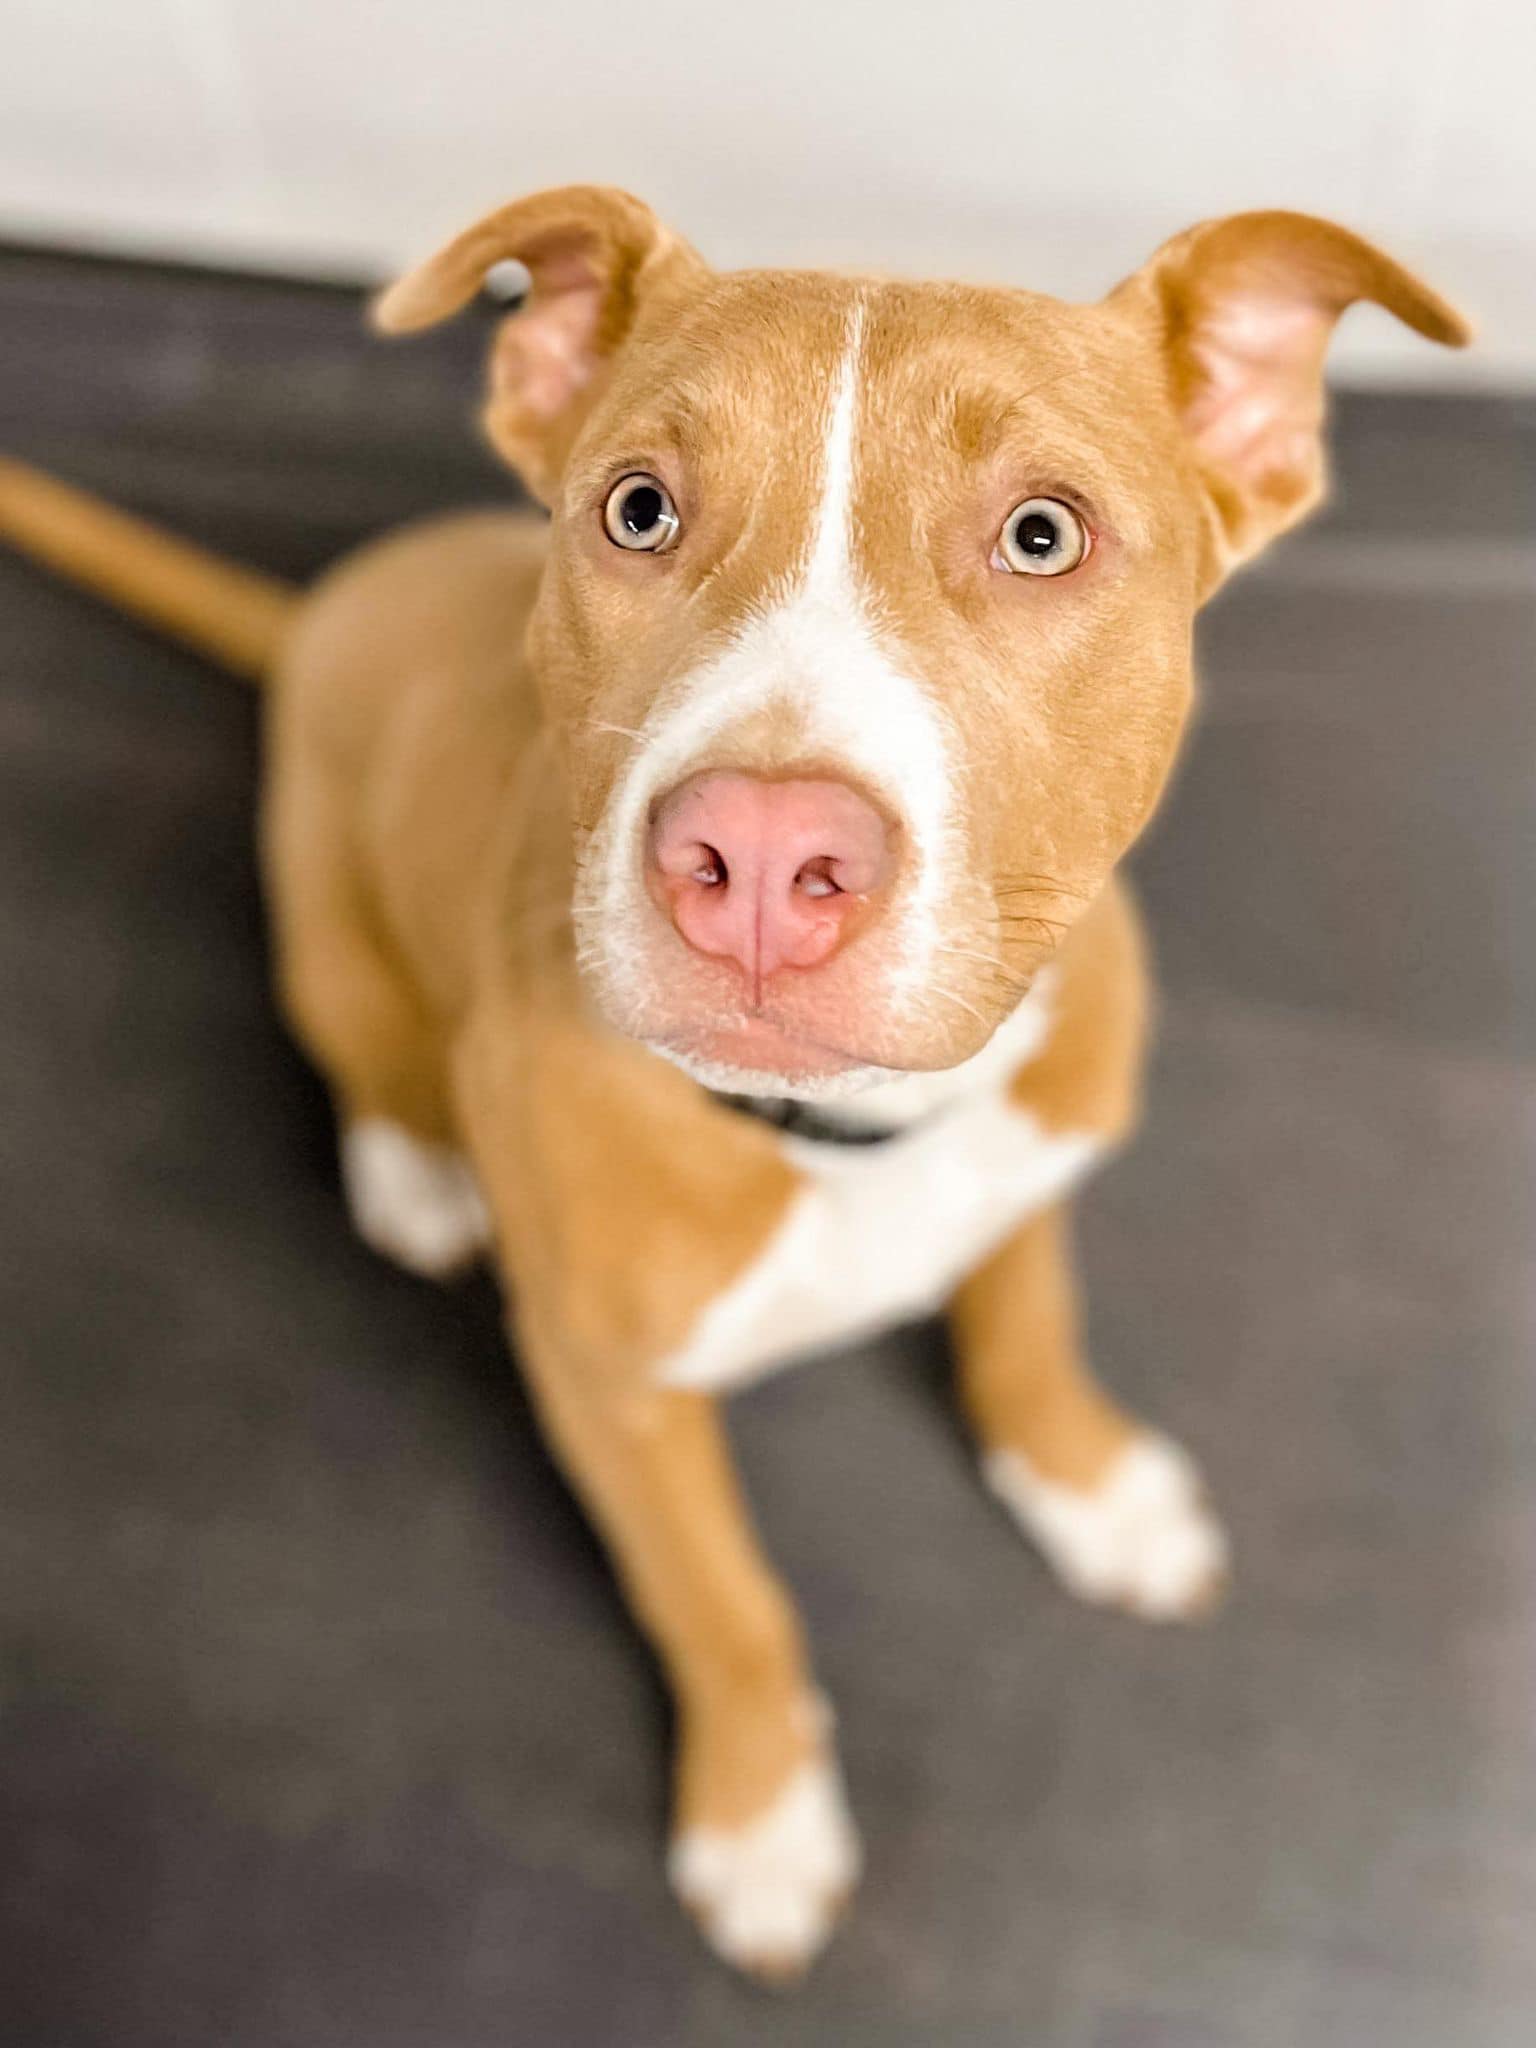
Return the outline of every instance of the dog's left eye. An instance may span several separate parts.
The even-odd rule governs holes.
[[[1086,557],[1091,546],[1089,532],[1079,515],[1066,503],[1046,496],[1026,499],[1010,513],[1004,524],[992,560],[994,566],[1007,572],[1037,576],[1060,576],[1078,567]]]
[[[622,478],[610,491],[604,509],[604,527],[613,544],[630,551],[663,552],[675,542],[680,529],[679,515],[668,491],[658,478],[647,473],[635,473]]]

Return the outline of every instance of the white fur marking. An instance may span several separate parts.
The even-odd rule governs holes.
[[[937,911],[953,858],[952,793],[945,726],[933,699],[899,664],[869,618],[852,557],[852,490],[862,308],[855,307],[828,418],[819,506],[799,584],[750,616],[722,652],[685,676],[645,725],[643,739],[590,847],[584,868],[597,886],[578,890],[577,919],[583,958],[606,976],[625,1005],[642,1008],[649,988],[645,952],[630,935],[644,932],[652,913],[640,881],[645,824],[652,801],[703,762],[713,741],[771,704],[787,705],[797,713],[807,750],[844,763],[889,797],[909,832],[917,855],[913,883],[893,912],[892,968],[887,987],[870,995],[898,1007],[919,997],[931,978],[939,934]]]
[[[983,1462],[984,1477],[1069,1590],[1086,1601],[1123,1607],[1150,1620],[1190,1619],[1211,1607],[1228,1573],[1229,1549],[1225,1534],[1206,1504],[1198,1472],[1186,1453],[1170,1440],[1148,1433],[1129,1445],[1099,1488],[1087,1493],[1042,1480],[1016,1450],[994,1450]]]
[[[698,1916],[708,1939],[722,1958],[743,1969],[791,1973],[803,1968],[827,1940],[840,1903],[859,1877],[861,1853],[836,1766],[820,1759],[799,1768],[762,1816],[740,1829],[692,1828],[676,1837],[669,1859],[669,1880],[684,1904]]]
[[[851,317],[846,345],[840,364],[823,454],[822,489],[814,537],[800,593],[802,598],[838,606],[858,599],[852,561],[853,449],[863,317],[863,305],[856,305]]]
[[[443,1278],[471,1260],[490,1240],[489,1218],[471,1170],[459,1152],[422,1141],[392,1121],[369,1118],[348,1126],[341,1139],[342,1177],[355,1229],[368,1245],[411,1271],[429,1278]]]
[[[1060,1197],[1082,1176],[1103,1145],[1088,1133],[1052,1134],[1008,1100],[1001,1080],[943,1109],[912,1132],[878,1147],[843,1147],[786,1136],[780,1142],[806,1179],[777,1231],[751,1267],[704,1310],[683,1348],[660,1371],[668,1385],[716,1391],[741,1384],[770,1368],[937,1310],[964,1278],[1027,1216]]]

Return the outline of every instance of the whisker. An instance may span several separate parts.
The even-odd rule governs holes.
[[[588,719],[586,723],[587,728],[592,731],[625,737],[637,743],[643,742],[646,736],[642,731],[609,721],[594,719]]]
[[[1001,897],[1020,895],[1057,895],[1081,902],[1089,900],[1086,892],[1073,888],[1052,877],[1021,875],[1001,878],[994,885],[994,895]]]
[[[1041,914],[1024,912],[997,912],[997,921],[1004,926],[1027,927],[1063,933],[1071,928],[1067,921],[1052,919]]]
[[[956,1004],[985,1026],[987,1020],[981,1011],[953,991],[935,983],[930,985],[930,992]]]
[[[1021,1001],[1029,991],[1030,980],[1013,974],[1001,963],[977,953],[969,953],[965,956],[980,961],[986,970],[985,987],[1015,1003]],[[938,951],[947,952],[962,950],[941,947]],[[954,991],[943,991],[953,996]]]
[[[935,950],[945,954],[977,960],[995,969],[1001,965],[994,954],[966,946],[950,944],[937,944]]]

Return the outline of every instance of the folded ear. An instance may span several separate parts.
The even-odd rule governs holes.
[[[372,306],[373,322],[382,331],[396,335],[432,325],[458,311],[475,296],[492,266],[512,259],[524,267],[530,280],[526,300],[499,326],[490,359],[485,426],[495,446],[541,496],[549,494],[601,384],[608,365],[630,332],[644,300],[663,286],[707,275],[701,259],[636,198],[614,187],[570,186],[533,195],[492,212],[386,290]]]
[[[1431,290],[1359,237],[1326,221],[1295,213],[1266,210],[1199,224],[1163,246],[1109,301],[1150,320],[1165,357],[1171,395],[1209,490],[1219,534],[1219,572],[1248,557],[1315,506],[1325,489],[1323,362],[1337,318],[1356,300],[1373,300],[1429,340],[1459,348],[1472,338],[1468,324]]]

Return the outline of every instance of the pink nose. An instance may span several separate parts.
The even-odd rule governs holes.
[[[850,787],[831,780],[768,781],[741,773],[713,772],[692,777],[670,792],[655,809],[650,848],[651,883],[684,940],[699,953],[734,961],[743,969],[756,1003],[766,979],[783,967],[811,968],[827,960],[850,935],[859,913],[887,880],[892,866],[887,825],[875,808]]]

